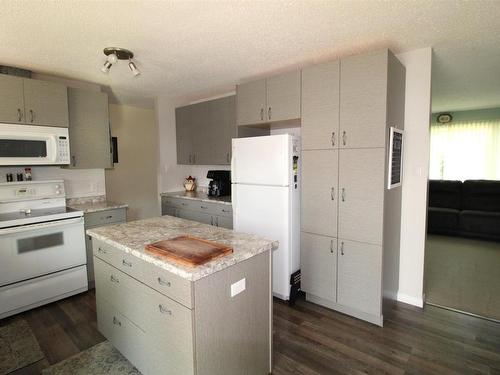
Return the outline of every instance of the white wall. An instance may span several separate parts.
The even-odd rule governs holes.
[[[36,166],[32,168],[32,176],[34,180],[50,180],[61,179],[65,181],[66,194],[68,198],[85,197],[105,195],[105,178],[104,169],[64,169],[57,166]],[[6,173],[13,173],[15,181],[16,178],[15,173],[24,173],[24,167],[2,167],[0,170],[0,182],[6,182]]]
[[[399,284],[398,300],[418,306],[423,306],[424,261],[426,232],[427,202],[427,193],[429,166],[429,153],[430,139],[429,132],[431,112],[431,82],[432,48],[425,48],[397,55],[406,68],[405,126],[405,133],[404,146],[401,233]]]

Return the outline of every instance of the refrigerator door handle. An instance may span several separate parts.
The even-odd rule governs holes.
[[[334,187],[331,187],[331,199],[333,202],[335,195],[335,191]]]

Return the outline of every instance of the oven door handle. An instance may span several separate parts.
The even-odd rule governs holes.
[[[58,220],[53,222],[44,222],[31,224],[15,227],[0,229],[0,236],[3,235],[18,233],[39,229],[43,229],[55,227],[59,227],[63,225],[71,224],[76,223],[83,223],[83,217],[78,217],[78,218]]]

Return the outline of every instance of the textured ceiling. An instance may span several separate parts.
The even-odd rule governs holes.
[[[147,105],[151,98],[161,95],[194,99],[231,90],[236,83],[310,63],[382,47],[389,47],[397,53],[428,46],[435,48],[435,64],[433,84],[433,104],[435,110],[481,107],[500,105],[500,51],[498,43],[500,28],[500,1],[314,1],[116,1],[42,1],[2,0],[0,4],[0,64],[16,66],[40,72],[107,85],[118,100],[130,104]],[[125,63],[114,65],[109,75],[103,75],[99,70],[105,60],[101,50],[108,45],[128,48],[135,52],[137,64],[143,73],[138,79],[132,78]]]

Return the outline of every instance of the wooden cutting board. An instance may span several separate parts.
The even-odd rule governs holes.
[[[202,264],[219,257],[232,253],[234,251],[231,247],[195,237],[186,235],[182,235],[171,239],[160,241],[147,245],[145,249],[149,252],[190,267],[195,267]]]

